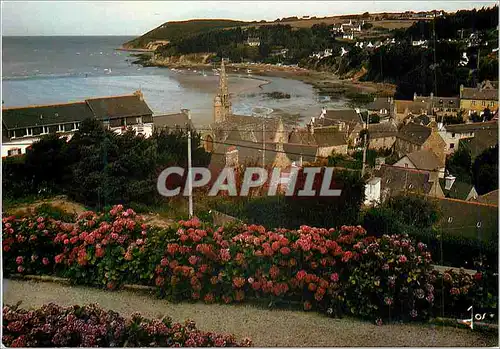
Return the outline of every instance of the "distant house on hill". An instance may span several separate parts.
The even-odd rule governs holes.
[[[2,108],[2,128],[3,132],[2,157],[26,153],[26,148],[46,134],[56,134],[69,139],[80,127],[82,121],[89,118],[94,118],[102,122],[104,126],[120,134],[131,128],[138,134],[142,134],[147,137],[151,135],[153,130],[153,113],[146,103],[141,92],[137,91],[131,95],[115,96],[99,98],[93,98],[80,102],[61,104],[8,108]]]
[[[260,46],[261,42],[260,43],[260,38],[256,37],[249,37],[246,42],[248,46],[254,47],[256,46]]]

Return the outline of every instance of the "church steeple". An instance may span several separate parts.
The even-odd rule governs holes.
[[[225,70],[225,66],[224,59],[222,59],[221,64],[221,68],[219,82],[219,90],[217,95],[214,100],[214,121],[218,122],[227,120],[228,116],[232,114],[231,107],[231,103],[229,97],[227,75]]]

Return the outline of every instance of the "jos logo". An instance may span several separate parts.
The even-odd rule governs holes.
[[[466,310],[471,312],[471,318],[469,319],[456,320],[460,323],[464,324],[468,326],[472,329],[474,328],[474,321],[479,321],[484,320],[488,318],[492,319],[496,316],[495,315],[494,313],[478,313],[474,314],[473,306],[471,306]]]

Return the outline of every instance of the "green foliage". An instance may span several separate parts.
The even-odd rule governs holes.
[[[168,22],[129,42],[125,43],[126,46],[135,47],[145,47],[148,42],[159,40],[167,40],[174,41],[201,33],[216,29],[220,29],[241,26],[249,23],[247,22],[229,20],[209,19],[199,19],[197,20],[175,22]]]
[[[479,195],[482,195],[491,191],[498,189],[498,144],[494,147],[486,150],[476,158],[472,166],[472,176],[474,185]]]
[[[452,155],[447,158],[446,163],[446,168],[450,174],[456,177],[458,181],[468,183],[472,183],[471,168],[472,167],[470,150],[465,147],[459,147]]]
[[[91,207],[99,207],[122,202],[132,202],[145,205],[154,205],[162,200],[157,192],[156,183],[159,173],[167,167],[176,165],[185,168],[187,163],[187,136],[184,132],[164,130],[154,133],[152,137],[145,138],[130,131],[122,135],[118,135],[110,130],[105,130],[98,120],[89,119],[83,121],[80,129],[69,142],[54,135],[34,143],[31,150],[24,157],[5,160],[3,168],[3,185],[7,197],[20,197],[38,193],[46,194],[63,193],[75,200]],[[211,157],[200,146],[200,137],[196,133],[192,138],[192,160],[193,166],[207,165]],[[177,183],[183,183],[182,179],[178,178]]]

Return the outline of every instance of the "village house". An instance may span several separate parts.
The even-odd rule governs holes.
[[[439,181],[445,197],[455,199],[467,201],[477,201],[479,196],[473,184],[468,183],[464,182],[458,181],[456,177],[448,174],[445,178],[441,178]]]
[[[395,150],[398,155],[402,157],[407,154],[420,150],[428,150],[434,153],[439,160],[440,164],[444,165],[446,156],[445,150],[446,142],[442,139],[437,130],[437,127],[428,127],[412,123],[410,123],[400,128],[398,132],[395,144]]]
[[[382,98],[378,97],[380,98],[375,97],[373,101],[366,105],[365,108],[369,113],[369,115],[376,114],[381,118],[379,119],[389,118],[393,109],[394,101],[392,97]]]
[[[431,92],[430,96],[418,96],[415,92],[414,97],[414,101],[416,101],[428,104],[433,116],[441,117],[445,115],[456,116],[459,114],[460,108],[460,97],[440,97],[434,96],[432,92]]]
[[[402,124],[410,117],[415,116],[426,115],[430,116],[433,114],[432,111],[431,106],[428,102],[419,100],[394,100],[392,114],[398,124]]]
[[[155,115],[153,118],[153,122],[154,130],[158,130],[165,129],[174,130],[178,129],[183,130],[190,129],[196,131],[191,119],[190,110],[186,109],[181,109],[180,113],[167,114],[163,115]]]
[[[470,151],[472,162],[478,156],[485,151],[498,145],[498,125],[495,121],[495,127],[491,128],[478,129],[474,130],[474,138],[464,138],[459,141],[459,147],[465,147]]]
[[[397,161],[394,165],[395,166],[426,171],[428,171],[433,179],[440,178],[444,178],[445,168],[444,164],[438,158],[432,151],[423,149],[425,150],[418,150],[408,154],[404,155],[401,159]]]
[[[80,127],[82,121],[89,118],[94,118],[102,122],[104,126],[120,134],[131,128],[138,134],[142,134],[147,137],[153,133],[153,113],[146,103],[141,92],[138,91],[131,95],[117,96],[88,99],[82,102],[48,105],[7,108],[2,108],[2,129],[3,133],[2,150],[2,157],[23,154],[32,143],[38,141],[44,134],[57,134],[69,140]]]
[[[395,143],[398,131],[396,126],[394,122],[388,121],[389,122],[374,123],[368,124],[368,138],[369,142],[368,145],[368,149],[380,150],[387,149],[391,149]],[[360,137],[358,133],[358,138]]]
[[[494,86],[492,82],[486,80],[475,88],[464,87],[462,84],[460,87],[460,108],[464,110],[469,116],[473,113],[481,114],[487,108],[493,112],[498,110],[498,88]]]
[[[437,180],[433,180],[429,172],[393,166],[383,164],[375,168],[370,178],[366,181],[365,188],[365,200],[364,204],[368,206],[376,205],[382,203],[390,197],[411,193],[426,195],[430,195],[436,197],[445,197]]]
[[[260,38],[256,37],[248,37],[247,42],[246,42],[248,46],[255,47],[260,46],[261,42],[260,43]]]
[[[485,149],[490,144],[494,146],[498,141],[498,137],[497,133],[498,129],[498,123],[494,120],[489,122],[483,122],[463,124],[440,125],[439,130],[439,134],[446,144],[445,149],[446,154],[452,154],[459,146],[459,142],[464,139],[475,138],[476,134],[478,133],[484,136],[484,140],[478,140],[471,144],[477,154],[476,149]],[[482,146],[486,142],[488,145]]]
[[[346,40],[354,40],[354,32],[352,31],[345,31],[347,32],[343,32],[342,38]]]
[[[328,158],[333,152],[339,154],[347,154],[347,150],[348,146],[347,141],[347,134],[341,130],[331,128],[315,129],[314,125],[308,125],[308,130],[300,130],[296,129],[291,132],[288,139],[289,144],[313,146],[317,148],[316,157]]]

